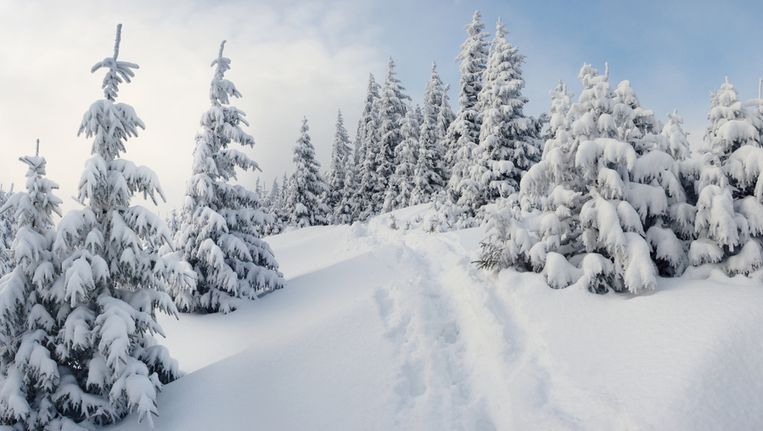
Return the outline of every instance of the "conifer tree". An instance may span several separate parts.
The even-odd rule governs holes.
[[[295,171],[292,175],[288,185],[286,210],[289,215],[289,224],[298,227],[303,227],[328,224],[329,208],[322,201],[321,197],[328,189],[320,174],[320,165],[315,158],[315,154],[309,133],[308,121],[304,117],[300,131],[300,136],[295,145],[293,160],[295,167]]]
[[[415,185],[415,171],[417,164],[417,154],[420,154],[419,134],[420,126],[418,122],[417,108],[415,109],[409,109],[404,120],[401,131],[404,140],[396,147],[395,170],[389,181],[383,209],[386,212],[405,207],[409,205],[411,201],[411,195]]]
[[[182,254],[182,258],[190,264],[197,276],[195,287],[189,289],[185,284],[174,285],[171,292],[179,309],[188,312],[230,312],[237,308],[241,299],[253,299],[259,294],[281,288],[284,283],[274,256],[268,244],[260,238],[268,218],[261,207],[259,194],[233,182],[236,178],[237,169],[246,170],[258,169],[257,164],[241,151],[232,147],[233,143],[248,147],[254,146],[254,138],[240,127],[248,125],[243,112],[230,104],[230,97],[242,97],[235,85],[224,77],[230,66],[230,59],[223,56],[225,41],[222,41],[218,55],[210,65],[215,68],[209,94],[211,106],[201,117],[202,130],[196,137],[192,177],[188,182],[181,228],[175,239],[175,246]]]
[[[164,291],[165,264],[155,251],[169,240],[169,233],[163,220],[149,209],[131,204],[132,195],[139,193],[154,202],[163,195],[155,174],[151,170],[121,158],[127,139],[135,136],[144,125],[131,106],[116,101],[119,83],[131,81],[137,65],[118,59],[121,28],[119,24],[113,56],[94,64],[92,71],[107,69],[103,84],[104,98],[93,103],[83,117],[79,133],[93,139],[91,154],[79,183],[78,199],[84,208],[68,212],[61,220],[52,250],[61,262],[62,273],[47,294],[47,298],[59,305],[54,316],[58,331],[52,347],[58,361],[59,385],[54,397],[58,410],[72,421],[98,425],[112,423],[132,412],[150,424],[157,413],[157,393],[162,385],[178,377],[177,363],[170,358],[165,348],[155,343],[152,334],[163,333],[156,319],[156,311],[176,314],[173,302]]]
[[[547,141],[542,161],[532,167],[522,179],[519,203],[516,198],[501,201],[490,220],[490,233],[483,246],[482,264],[489,267],[506,265],[543,272],[550,286],[560,288],[579,281],[591,291],[602,293],[611,290],[638,293],[655,289],[657,269],[652,259],[650,245],[659,248],[665,236],[657,232],[647,241],[644,225],[667,214],[667,199],[664,188],[650,184],[656,178],[655,171],[645,170],[632,143],[618,139],[626,134],[623,123],[618,124],[612,111],[618,102],[608,83],[608,74],[601,75],[589,65],[584,65],[579,74],[583,89],[577,103],[566,109],[566,93],[562,87],[555,94],[550,122],[555,131],[553,138]],[[520,203],[543,210],[532,221],[517,214],[514,208]],[[555,117],[563,111],[568,111],[566,121]]]
[[[389,59],[386,79],[379,101],[380,125],[380,140],[379,148],[376,154],[376,173],[371,178],[373,193],[370,195],[372,214],[379,214],[383,208],[387,190],[390,180],[395,170],[396,152],[403,139],[402,127],[407,111],[406,101],[410,100],[396,75],[394,60]]]
[[[333,220],[335,215],[338,219],[346,211],[341,207],[346,189],[345,184],[348,174],[348,169],[353,169],[350,165],[352,158],[352,150],[348,133],[344,126],[344,120],[341,111],[339,111],[337,117],[336,129],[334,142],[332,148],[331,163],[328,178],[328,190],[325,201],[332,212],[331,217]]]
[[[271,220],[265,228],[265,235],[274,235],[280,233],[283,228],[282,224],[283,214],[283,203],[281,187],[277,179],[274,179],[270,190],[266,200],[265,205],[271,218]]]
[[[416,160],[414,188],[411,194],[411,204],[417,204],[430,202],[436,193],[443,189],[447,172],[445,164],[444,134],[451,120],[448,113],[441,114],[441,110],[450,108],[442,106],[448,102],[444,86],[440,78],[435,64],[433,63],[431,77],[426,89],[424,99],[423,119],[421,126],[419,148]]]
[[[357,141],[359,145],[356,149],[356,162],[355,181],[358,185],[355,190],[351,204],[353,220],[365,220],[376,212],[372,199],[378,192],[379,183],[377,175],[378,161],[378,156],[381,146],[380,123],[380,87],[375,81],[373,75],[370,75],[366,100],[359,124]]]
[[[483,76],[486,68],[488,55],[488,43],[480,12],[476,11],[473,16],[471,23],[467,26],[467,38],[462,45],[459,56],[461,76],[459,86],[459,112],[449,127],[446,148],[446,166],[452,167],[447,188],[450,201],[456,204],[464,192],[463,188],[469,185],[461,181],[468,177],[472,162],[472,152],[479,142],[480,128],[480,111],[478,98],[483,86]]]
[[[61,215],[59,198],[53,194],[58,187],[56,183],[46,178],[46,160],[39,156],[39,140],[36,156],[26,156],[19,159],[28,166],[26,192],[14,193],[0,209],[1,214],[13,214],[18,223],[18,229],[13,245],[15,267],[11,273],[0,281],[0,365],[2,371],[0,394],[0,424],[12,426],[16,429],[55,429],[63,426],[61,415],[56,405],[56,396],[61,378],[56,352],[50,350],[56,339],[58,304],[50,294],[51,286],[61,271],[51,251],[54,235],[53,214]]]
[[[12,243],[15,237],[16,231],[16,223],[13,212],[9,211],[0,214],[0,277],[11,271],[14,266],[12,252]],[[0,207],[4,205],[12,195],[12,190],[7,192],[0,187]]]
[[[763,207],[760,202],[763,197],[763,184],[760,180],[762,154],[757,131],[747,116],[732,84],[727,79],[712,96],[711,107],[708,117],[710,123],[705,134],[705,144],[710,151],[705,154],[698,187],[698,197],[694,227],[695,240],[690,244],[689,259],[692,265],[725,261],[725,268],[728,274],[747,274],[763,266],[763,254],[759,239],[763,229],[762,225]]]
[[[463,180],[472,182],[472,186],[463,188],[469,192],[462,195],[460,202],[473,216],[484,205],[518,190],[521,178],[530,167],[540,159],[540,148],[533,119],[525,117],[523,109],[528,100],[522,93],[524,82],[521,69],[524,58],[506,39],[506,30],[500,20],[497,25],[495,38],[492,44],[482,90],[479,95],[479,102],[482,114],[479,144],[474,151],[474,162],[468,179]]]

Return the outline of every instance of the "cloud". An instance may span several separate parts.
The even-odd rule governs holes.
[[[223,38],[227,39],[226,53],[232,60],[232,69],[226,76],[236,83],[244,98],[233,102],[246,113],[257,144],[252,153],[267,179],[277,177],[291,167],[291,152],[303,115],[309,117],[319,159],[327,164],[337,108],[344,109],[350,129],[360,109],[369,69],[381,69],[386,57],[371,44],[372,26],[359,26],[352,18],[352,9],[341,4],[297,4],[238,2],[217,3],[195,2],[137,2],[3,2],[0,6],[0,40],[0,80],[4,87],[0,108],[0,183],[14,182],[23,187],[24,168],[16,157],[33,151],[35,137],[41,138],[43,155],[48,158],[49,176],[61,185],[60,195],[69,209],[78,205],[68,198],[75,195],[79,176],[90,151],[90,140],[75,135],[82,115],[91,103],[100,97],[101,73],[88,73],[93,63],[111,54],[116,22],[124,23],[121,58],[140,64],[133,83],[121,86],[119,100],[131,104],[146,123],[146,132],[128,141],[126,158],[156,170],[169,201],[161,207],[162,213],[181,204],[186,179],[190,173],[193,147],[201,115],[208,105],[208,88],[212,71],[209,66]],[[252,185],[252,174],[240,180]]]

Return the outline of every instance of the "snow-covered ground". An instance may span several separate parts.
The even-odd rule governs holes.
[[[385,216],[365,225],[308,228],[269,238],[289,285],[229,315],[187,316],[162,321],[168,336],[165,342],[188,375],[166,387],[160,397],[157,430],[568,430],[761,430],[763,426],[763,288],[759,280],[731,279],[714,272],[661,282],[655,294],[636,297],[612,294],[599,296],[575,289],[551,290],[539,275],[505,271],[497,276],[478,271],[473,263],[483,233],[476,229],[440,234],[389,229]],[[114,430],[147,430],[130,417]],[[398,222],[420,213],[421,207],[396,212]]]

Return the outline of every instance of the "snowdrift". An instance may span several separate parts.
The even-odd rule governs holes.
[[[506,271],[496,275],[484,273],[473,265],[483,233],[478,228],[442,234],[390,229],[388,215],[366,225],[317,227],[289,232],[269,239],[288,281],[287,287],[250,304],[230,315],[187,316],[162,321],[168,336],[165,343],[188,375],[165,387],[161,395],[156,430],[388,430],[393,429],[462,430],[702,430],[763,428],[763,290],[759,280],[726,277],[719,271],[660,280],[656,292],[647,296],[594,295],[575,287],[556,291],[547,287],[541,275]],[[395,212],[395,223],[422,216],[421,207]],[[113,430],[148,430],[131,416]]]

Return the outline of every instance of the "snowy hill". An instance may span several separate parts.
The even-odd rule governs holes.
[[[269,238],[288,281],[288,286],[229,315],[187,316],[162,321],[168,337],[165,342],[188,375],[166,387],[161,395],[156,430],[358,430],[362,429],[469,430],[647,430],[760,429],[763,425],[763,294],[760,282],[713,273],[673,280],[661,280],[657,292],[647,296],[595,295],[577,289],[551,290],[539,275],[505,271],[497,277],[480,271],[472,264],[483,233],[476,229],[443,234],[391,230],[385,218],[376,218],[370,225],[312,227]],[[132,416],[114,430],[145,430]],[[396,212],[399,220],[416,214],[416,208]]]

